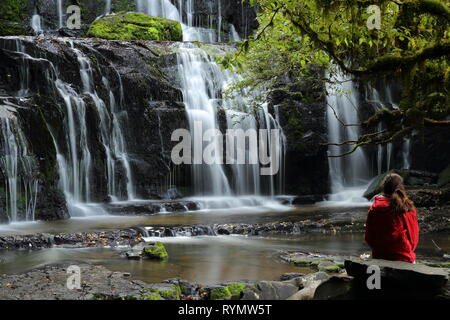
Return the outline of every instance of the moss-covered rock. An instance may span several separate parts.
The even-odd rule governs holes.
[[[241,293],[247,286],[241,283],[233,283],[226,286],[226,287],[230,292],[232,296],[237,296],[241,294]]]
[[[0,36],[21,35],[27,35],[27,30],[24,23],[25,16],[27,8],[28,0],[2,0],[0,3]]]
[[[121,12],[117,14],[108,15],[93,22],[88,32],[87,36],[112,40],[148,40],[171,41],[182,41],[182,33],[181,24],[176,21],[151,16],[140,13],[131,13]]]
[[[222,300],[229,299],[232,295],[228,287],[216,287],[218,288],[213,288],[210,290],[209,297],[210,300]]]
[[[162,260],[168,258],[168,254],[164,246],[161,242],[156,242],[154,245],[144,248],[143,253],[144,256],[148,258],[158,260]]]
[[[403,170],[397,170],[395,169],[381,174],[374,178],[369,186],[365,192],[363,196],[367,199],[370,200],[376,195],[382,192],[382,185],[381,185],[385,177],[389,174],[394,173],[398,174],[404,178],[405,179],[407,178],[408,172],[409,171]]]

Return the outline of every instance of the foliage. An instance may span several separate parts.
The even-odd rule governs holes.
[[[26,11],[27,5],[27,0],[2,0],[0,3],[0,10],[1,14],[0,19],[0,36],[19,35],[26,35],[27,31],[22,23],[24,19],[24,15]]]
[[[108,15],[93,22],[88,32],[88,36],[112,40],[149,40],[172,41],[182,41],[182,30],[179,22],[161,18],[149,16],[141,13],[128,13],[122,12],[117,14]]]
[[[343,72],[364,83],[374,81],[382,75],[400,80],[402,91],[402,97],[399,112],[382,111],[361,124],[368,131],[376,129],[381,121],[393,124],[384,133],[373,132],[361,136],[357,142],[349,143],[355,145],[348,153],[353,152],[357,147],[368,144],[384,144],[407,136],[413,131],[428,126],[450,126],[450,121],[446,119],[450,114],[450,28],[450,2],[445,0],[252,0],[251,3],[261,8],[258,18],[260,26],[252,37],[242,42],[235,53],[226,55],[219,60],[223,66],[240,72],[244,79],[230,90],[238,91],[250,86],[254,94],[273,90],[306,79],[315,87],[326,81],[332,83],[335,73]],[[381,29],[367,27],[374,13],[367,10],[372,5],[377,5],[381,11]]]
[[[143,250],[144,255],[149,258],[154,259],[162,260],[168,258],[168,254],[164,246],[161,242],[156,242],[154,245],[147,247]]]

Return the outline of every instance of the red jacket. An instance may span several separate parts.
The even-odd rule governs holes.
[[[390,198],[382,196],[377,196],[369,210],[366,223],[365,240],[372,249],[372,258],[379,259],[409,262],[411,263],[415,261],[416,256],[414,252],[417,246],[419,238],[419,228],[415,209],[402,214],[397,214],[391,211],[390,206]]]

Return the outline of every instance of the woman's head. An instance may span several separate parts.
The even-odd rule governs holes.
[[[403,213],[412,210],[414,206],[413,202],[409,199],[404,188],[404,184],[403,179],[400,175],[393,173],[387,175],[383,181],[383,192],[386,196],[391,198],[391,208],[394,212],[399,213]]]

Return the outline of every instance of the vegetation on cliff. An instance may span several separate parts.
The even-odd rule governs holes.
[[[141,13],[130,13],[122,12],[120,13],[106,16],[96,20],[92,24],[88,32],[88,36],[112,40],[148,40],[171,41],[182,41],[182,30],[179,22],[161,18],[149,16]]]
[[[408,136],[414,131],[427,127],[450,126],[450,93],[450,31],[450,4],[447,0],[370,1],[362,0],[340,1],[318,0],[252,0],[253,4],[260,6],[261,12],[258,18],[260,27],[252,37],[242,43],[236,53],[222,57],[222,65],[239,70],[245,79],[232,89],[238,90],[250,86],[256,91],[277,89],[284,85],[284,79],[288,78],[299,81],[309,77],[313,87],[324,81],[333,82],[333,76],[339,69],[359,81],[370,82],[382,76],[398,79],[401,83],[402,96],[399,110],[383,109],[359,125],[363,126],[368,133],[361,135],[357,141],[344,141],[339,145],[352,145],[351,149],[343,154],[351,153],[361,146],[369,144],[385,144]],[[388,129],[379,131],[377,125],[383,121]],[[328,70],[325,76],[316,70]]]
[[[26,9],[28,1],[24,0],[2,0],[0,3],[0,10],[1,14],[0,17],[0,36],[21,35],[26,35],[27,31],[23,24],[24,16]]]

